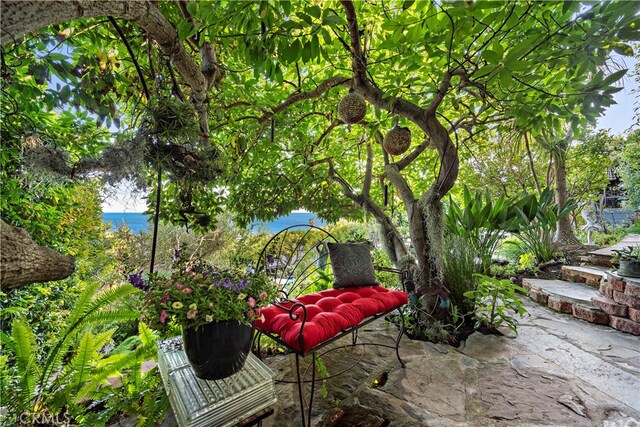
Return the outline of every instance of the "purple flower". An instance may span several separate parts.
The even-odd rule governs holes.
[[[147,292],[149,288],[149,285],[145,283],[143,278],[142,277],[143,270],[139,270],[137,273],[128,275],[126,276],[128,281],[135,287],[144,291]]]
[[[224,287],[228,289],[229,288],[233,285],[232,284],[230,280],[231,279],[226,278],[223,284]]]

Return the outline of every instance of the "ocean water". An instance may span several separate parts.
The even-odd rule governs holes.
[[[148,232],[152,230],[152,216],[141,213],[124,212],[120,213],[108,213],[103,213],[103,223],[109,222],[111,231],[117,230],[120,226],[125,225],[132,230],[133,233]],[[311,219],[315,219],[315,225],[321,227],[327,224],[318,218],[315,213],[303,212],[295,212],[272,221],[264,223],[258,223],[251,226],[252,231],[258,231],[262,230],[276,233],[289,226],[300,224],[309,224]]]

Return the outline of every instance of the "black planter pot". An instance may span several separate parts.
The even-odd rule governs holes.
[[[196,328],[184,328],[182,333],[184,350],[196,376],[201,379],[215,380],[227,377],[242,369],[250,349],[253,333],[252,327],[236,321],[211,322]]]

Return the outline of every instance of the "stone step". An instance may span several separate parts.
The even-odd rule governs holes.
[[[558,312],[569,314],[579,319],[592,323],[610,326],[621,331],[640,336],[640,324],[636,320],[640,311],[640,301],[631,295],[624,293],[625,289],[616,287],[616,281],[611,284],[603,282],[600,289],[606,288],[611,291],[604,296],[595,289],[584,284],[560,280],[551,280],[524,278],[523,285],[531,299]]]
[[[613,250],[617,250],[625,248],[629,246],[635,246],[640,245],[640,234],[629,234],[623,238],[620,242],[612,246],[592,251],[588,253],[590,263],[597,265],[608,267],[612,266],[611,261],[611,257],[613,253]]]
[[[563,279],[567,281],[586,284],[597,289],[603,279],[606,279],[606,273],[608,269],[604,267],[592,266],[565,266],[567,265],[561,267]]]
[[[531,292],[532,290],[540,292],[548,296],[551,295],[564,298],[589,305],[591,305],[591,298],[600,295],[597,290],[583,284],[561,280],[549,280],[541,279],[523,278],[523,287]]]

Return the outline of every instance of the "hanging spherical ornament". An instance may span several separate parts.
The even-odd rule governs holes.
[[[390,130],[384,138],[383,143],[383,147],[386,152],[392,155],[399,155],[405,152],[410,147],[411,141],[411,133],[408,127],[400,127],[396,125],[395,127]]]
[[[366,111],[366,104],[363,97],[351,89],[349,93],[341,100],[338,106],[338,113],[343,122],[347,124],[352,124],[360,122],[365,117]]]

